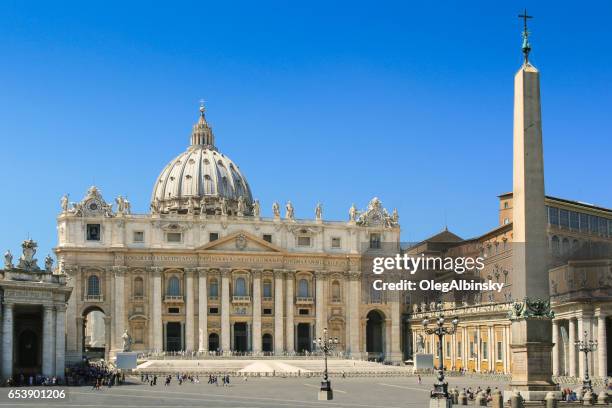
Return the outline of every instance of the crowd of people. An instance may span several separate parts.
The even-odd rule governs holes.
[[[200,380],[198,375],[194,375],[184,374],[178,373],[180,374],[176,374],[175,378],[179,386],[189,382],[193,384],[199,384]],[[141,383],[147,383],[151,386],[157,386],[158,376],[155,374],[141,374]],[[219,376],[210,374],[208,380],[208,384],[219,386]],[[224,375],[220,377],[222,386],[230,386],[230,375]],[[170,386],[173,380],[173,375],[165,375],[164,378],[164,386]]]
[[[48,386],[60,385],[61,381],[55,376],[51,377],[47,377],[40,374],[32,375],[31,374],[27,376],[21,373],[14,378],[12,377],[6,380],[6,385],[9,386]]]
[[[113,368],[101,360],[100,362],[85,362],[82,364],[69,367],[66,376],[66,381],[68,385],[91,385],[95,389],[101,389],[103,386],[110,387],[124,383],[126,375]]]

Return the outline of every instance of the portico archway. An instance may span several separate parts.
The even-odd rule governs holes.
[[[368,358],[378,360],[383,358],[384,354],[384,342],[385,316],[380,310],[372,310],[367,314],[366,333],[366,350],[368,354]]]

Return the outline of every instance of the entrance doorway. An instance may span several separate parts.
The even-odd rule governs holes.
[[[367,314],[366,337],[366,349],[369,358],[372,358],[378,360],[382,359],[384,351],[384,316],[380,311],[372,310]]]
[[[167,322],[166,327],[166,351],[180,351],[182,348],[182,328],[180,322]]]
[[[208,342],[208,350],[214,352],[218,351],[219,347],[219,337],[217,333],[212,333],[209,335]]]
[[[272,352],[273,350],[273,338],[271,334],[267,333],[262,336],[262,351],[265,352]]]
[[[309,323],[299,323],[297,326],[297,352],[301,353],[304,352],[311,352],[311,331],[310,327],[311,327]]]
[[[36,305],[16,305],[14,309],[13,328],[13,346],[11,362],[13,363],[12,372],[16,374],[24,374],[26,378],[30,375],[40,374],[42,369],[43,327],[43,311],[41,307]]]
[[[241,322],[235,322],[234,325],[234,351],[243,352],[248,351],[248,336],[247,329],[248,331],[247,323]]]
[[[38,360],[40,345],[39,338],[34,331],[26,329],[19,336],[17,365],[26,370],[35,369],[38,365]]]
[[[105,316],[104,312],[97,308],[91,308],[84,311],[83,315],[83,319],[85,326],[83,330],[83,338],[82,353],[90,359],[101,358],[105,358],[106,342],[106,330],[104,318]]]

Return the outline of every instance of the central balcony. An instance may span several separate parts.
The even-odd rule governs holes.
[[[232,299],[232,303],[235,304],[249,304],[251,301],[251,297],[249,296],[233,296]]]
[[[166,295],[164,298],[164,302],[167,303],[183,303],[183,296],[176,296]]]
[[[87,302],[103,302],[103,296],[100,294],[96,295],[85,295],[85,299],[83,299]]]
[[[299,305],[309,305],[313,304],[313,297],[296,297],[296,304]]]

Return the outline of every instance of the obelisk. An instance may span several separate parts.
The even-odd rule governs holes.
[[[510,387],[513,392],[519,392],[525,400],[543,400],[547,392],[556,390],[552,377],[552,314],[550,307],[544,181],[539,72],[529,61],[530,46],[528,41],[527,18],[526,10],[520,17],[524,18],[523,47],[524,61],[514,79],[514,150],[513,173],[513,211],[512,294],[514,301],[511,317],[511,332],[512,380]]]

